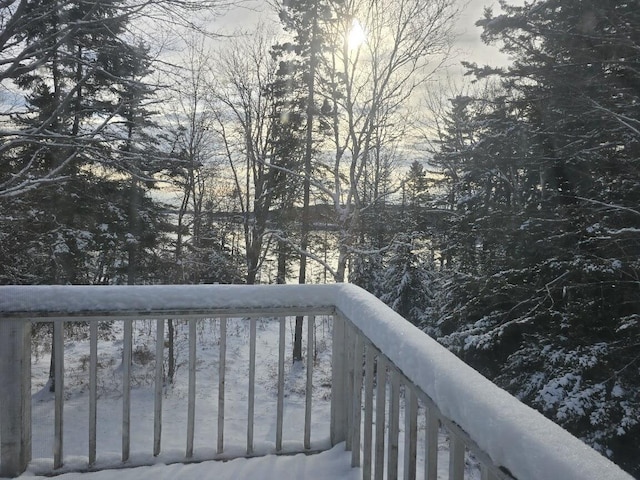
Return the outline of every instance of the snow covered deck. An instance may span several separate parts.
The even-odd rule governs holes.
[[[287,479],[328,480],[362,480],[362,470],[350,467],[350,453],[345,451],[343,443],[328,451],[313,455],[298,454],[293,456],[278,456],[272,455],[248,459],[240,458],[225,462],[214,461],[185,464],[159,464],[148,466],[83,473],[67,473],[54,477],[58,480],[283,480]],[[45,480],[50,477],[28,475],[29,480]]]
[[[163,358],[165,319],[188,319],[188,371],[185,461],[260,454],[254,441],[255,413],[263,410],[256,398],[256,373],[263,361],[256,361],[256,318],[273,318],[277,333],[277,401],[273,413],[273,451],[309,452],[322,446],[338,446],[319,457],[265,457],[261,468],[256,459],[229,462],[250,470],[293,468],[315,473],[311,478],[324,478],[312,462],[330,463],[338,457],[347,464],[345,470],[325,478],[397,478],[438,478],[438,428],[445,428],[448,441],[448,476],[455,480],[465,478],[465,454],[473,454],[482,479],[631,479],[619,468],[550,421],[501,390],[369,294],[350,284],[315,286],[179,286],[93,287],[69,286],[0,287],[0,395],[1,475],[15,476],[26,470],[32,458],[32,414],[30,326],[32,322],[54,322],[54,346],[64,351],[63,322],[88,321],[92,329],[88,410],[88,456],[78,461],[94,468],[105,462],[95,453],[96,433],[95,354],[97,320],[119,321],[124,325],[122,345],[122,419],[105,426],[122,431],[122,462],[130,462],[130,450],[150,449],[139,458],[163,459],[161,436],[163,421],[162,362],[157,362],[151,442],[138,446],[131,428],[131,319],[154,319],[156,323],[156,358]],[[217,429],[218,448],[194,452],[197,354],[196,341],[196,318],[220,319],[220,327],[231,317],[251,317],[249,338],[246,442],[240,451],[222,437],[239,429]],[[314,385],[313,362],[307,357],[301,418],[293,427],[303,438],[291,451],[282,406],[284,391],[284,317],[305,315],[308,323],[307,345],[314,343],[313,319],[319,315],[332,317],[331,336],[329,428],[327,440],[317,437],[311,422],[312,410],[320,406],[311,393],[321,385]],[[52,469],[59,473],[79,460],[65,455],[64,447],[71,439],[64,436],[63,420],[65,412],[63,389],[56,389]],[[221,334],[217,405],[218,427],[225,423],[225,365]],[[153,467],[154,477],[188,478],[200,465]],[[63,378],[64,356],[56,355],[57,378]],[[116,478],[109,470],[86,477]],[[237,472],[228,478],[253,478]],[[339,450],[342,442],[349,453],[346,458]]]

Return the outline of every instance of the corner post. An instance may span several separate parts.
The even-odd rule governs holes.
[[[0,430],[0,477],[16,477],[25,471],[31,459],[31,325],[28,319],[8,319],[0,319],[0,406]]]

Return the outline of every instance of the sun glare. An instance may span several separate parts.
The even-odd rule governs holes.
[[[348,45],[350,49],[356,49],[366,42],[366,33],[360,23],[357,19],[353,19],[351,28],[348,37]]]

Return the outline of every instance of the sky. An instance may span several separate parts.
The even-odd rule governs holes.
[[[508,59],[496,47],[486,45],[481,41],[480,37],[482,29],[474,24],[475,22],[482,18],[485,7],[492,7],[495,15],[500,12],[499,6],[497,1],[482,0],[469,0],[467,5],[464,6],[456,28],[458,34],[456,45],[462,50],[462,54],[480,64],[485,63],[493,64],[506,62]],[[516,0],[510,3],[521,3]]]
[[[503,54],[497,46],[484,44],[481,39],[482,29],[474,24],[484,16],[484,11],[487,7],[493,10],[494,15],[498,15],[501,11],[498,0],[453,0],[459,3],[460,13],[454,28],[454,41],[450,55],[443,65],[436,70],[426,86],[427,91],[420,94],[420,98],[431,98],[431,92],[435,92],[433,98],[440,97],[447,98],[451,95],[462,91],[470,82],[470,78],[464,76],[465,69],[460,62],[467,61],[481,65],[506,66],[510,61],[507,55]],[[269,0],[246,0],[245,8],[235,8],[218,18],[215,27],[218,32],[230,35],[242,31],[249,32],[257,23],[273,21],[274,25],[278,25],[278,20],[269,4]],[[407,167],[413,158],[413,146],[405,154],[406,159],[404,163]],[[508,0],[513,5],[523,4],[525,0]],[[424,125],[428,133],[433,126],[428,121]],[[422,148],[418,156],[422,159]],[[416,101],[423,102],[416,96]]]
[[[480,38],[481,28],[475,26],[475,22],[483,17],[485,7],[492,7],[495,14],[501,11],[497,0],[458,0],[461,9],[461,13],[455,28],[456,38],[454,48],[457,52],[449,69],[456,74],[461,73],[460,61],[467,60],[476,62],[480,64],[486,63],[494,65],[501,65],[508,62],[508,58],[500,52],[497,47],[484,45]],[[222,33],[232,33],[238,30],[248,30],[259,21],[269,18],[270,8],[265,0],[247,0],[246,7],[233,9],[220,17],[216,23]],[[522,4],[524,0],[511,0],[511,4]],[[278,20],[273,16],[274,21]]]

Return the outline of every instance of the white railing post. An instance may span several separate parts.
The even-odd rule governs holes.
[[[354,337],[353,327],[345,323],[345,335],[344,370],[346,371],[345,378],[345,388],[344,393],[346,413],[346,422],[345,426],[346,430],[345,447],[346,451],[352,451],[352,447],[353,431],[352,427],[353,421],[352,401],[353,395],[354,371],[353,367],[354,345],[353,341]]]
[[[362,465],[363,471],[363,480],[370,480],[372,475],[372,460],[373,456],[372,452],[373,444],[372,440],[373,428],[374,371],[375,363],[375,348],[371,343],[366,343],[366,355],[364,385],[364,410],[363,455],[363,461]]]
[[[347,432],[346,428],[347,412],[349,405],[346,396],[346,375],[347,373],[345,339],[345,319],[340,315],[334,315],[333,320],[332,362],[332,376],[330,434],[331,440],[331,444],[334,445],[346,440]]]
[[[185,457],[190,460],[193,456],[194,446],[195,422],[196,385],[196,353],[197,327],[195,318],[190,318],[188,325],[188,342],[189,358],[188,363],[189,367],[188,380],[187,435],[186,450]]]
[[[311,417],[312,413],[313,379],[314,350],[315,316],[311,315],[307,317],[308,330],[307,331],[307,346],[306,369],[305,409],[304,436],[304,446],[305,450],[309,450],[311,447]]]
[[[439,425],[437,416],[435,411],[428,402],[425,402],[425,412],[426,416],[425,433],[425,458],[424,463],[425,471],[424,476],[425,480],[437,480],[438,442]]]
[[[449,431],[449,478],[452,480],[464,480],[464,464],[465,446],[463,440],[456,433]]]
[[[164,335],[164,326],[165,320],[163,318],[156,320],[156,342],[155,365],[154,405],[154,427],[153,456],[159,456],[161,449],[162,425],[162,409],[163,383],[164,344],[165,340]]]
[[[276,451],[281,453],[282,449],[283,426],[284,408],[284,388],[285,384],[284,379],[285,357],[286,318],[281,316],[279,320],[278,365],[277,396],[276,431]]]
[[[89,378],[89,455],[88,466],[92,468],[96,461],[97,437],[97,374],[98,370],[97,366],[98,362],[97,346],[98,342],[98,322],[93,320],[90,324],[90,355]]]
[[[0,449],[0,476],[9,477],[17,477],[25,470],[31,458],[31,327],[30,321],[14,319],[0,320],[0,406],[0,424],[1,428],[0,435],[1,444]]]
[[[222,454],[224,449],[224,423],[225,401],[225,389],[226,367],[226,354],[227,332],[227,318],[223,316],[220,320],[220,338],[218,380],[218,397],[217,446],[216,450],[218,454]]]
[[[247,441],[246,452],[248,456],[254,454],[254,432],[255,410],[255,385],[256,363],[256,348],[257,320],[253,316],[250,320],[249,371],[248,400],[247,425]]]
[[[385,425],[386,397],[386,361],[384,356],[380,354],[377,356],[376,371],[375,422],[376,426],[374,443],[375,447],[374,476],[374,480],[382,480],[384,475]]]
[[[400,379],[398,371],[394,368],[389,368],[389,374],[390,378],[389,409],[388,434],[387,457],[387,480],[398,480],[399,443],[399,426],[400,404]]]
[[[417,423],[418,401],[417,395],[415,389],[408,383],[404,383],[405,403],[405,426],[404,449],[404,459],[403,463],[404,467],[404,480],[412,480],[416,478],[417,468]]]
[[[55,352],[54,359],[54,387],[55,391],[54,412],[54,469],[61,468],[63,464],[64,444],[63,426],[64,424],[64,331],[64,322],[60,321],[53,324],[53,352]]]
[[[122,462],[129,461],[130,451],[131,402],[131,377],[132,355],[132,342],[133,320],[125,320],[124,322],[122,363],[123,361],[123,373],[122,377],[123,385],[123,400],[122,404],[123,408],[122,421]]]
[[[363,341],[361,335],[354,330],[354,336],[353,373],[354,379],[352,393],[352,417],[351,426],[352,467],[361,467],[361,421],[363,372]]]

